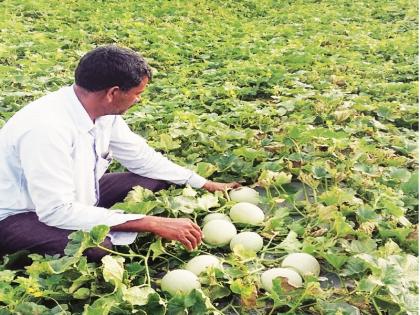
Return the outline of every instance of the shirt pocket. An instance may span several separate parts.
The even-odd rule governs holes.
[[[96,165],[96,177],[98,180],[104,175],[108,168],[112,160],[112,155],[111,151],[104,154],[101,155],[103,156],[99,156]]]
[[[110,150],[107,152],[105,152],[101,154],[101,158],[109,161],[110,163],[112,160],[112,151]]]

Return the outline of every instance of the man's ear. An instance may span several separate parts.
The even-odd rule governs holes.
[[[120,88],[118,86],[114,86],[110,88],[109,87],[106,91],[106,95],[105,96],[108,102],[112,102],[115,98],[116,97],[116,93],[120,91]]]

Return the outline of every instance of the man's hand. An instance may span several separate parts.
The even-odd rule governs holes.
[[[196,248],[201,243],[202,237],[202,233],[200,227],[193,222],[189,219],[183,218],[170,218],[154,217],[155,219],[159,219],[153,226],[153,230],[152,232],[166,239],[171,240],[176,240],[182,243],[188,250],[192,250]]]
[[[240,184],[236,182],[228,183],[222,183],[210,181],[207,181],[202,187],[210,192],[221,191],[232,188],[237,188],[241,186]]]
[[[190,220],[185,218],[168,218],[153,216],[145,216],[144,218],[127,222],[110,228],[115,231],[149,232],[151,232],[163,238],[170,240],[175,240],[180,242],[189,250],[193,250],[201,243],[202,237],[202,233],[200,227]]]

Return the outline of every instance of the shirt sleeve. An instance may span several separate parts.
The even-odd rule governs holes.
[[[119,116],[115,116],[110,142],[110,147],[114,157],[130,171],[136,174],[154,179],[166,180],[179,185],[188,184],[195,188],[200,188],[205,184],[207,180],[191,170],[180,166],[170,161],[160,153],[151,148],[143,138],[131,131],[123,119]]]
[[[17,148],[17,152],[19,156],[23,173],[22,177],[26,182],[30,196],[35,206],[35,210],[40,221],[50,226],[72,230],[88,230],[97,225],[113,226],[144,217],[143,215],[127,214],[116,211],[109,210],[105,208],[86,205],[76,201],[76,197],[72,156],[72,138],[68,131],[63,126],[55,128],[50,126],[46,127],[40,126],[28,131],[21,139]]]

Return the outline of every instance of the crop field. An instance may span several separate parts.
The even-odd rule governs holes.
[[[257,251],[242,246],[217,246],[204,242],[197,250],[189,252],[179,243],[166,241],[143,232],[131,246],[115,247],[100,265],[87,262],[82,252],[101,243],[109,231],[108,227],[98,226],[89,232],[73,232],[64,257],[19,253],[0,258],[0,314],[101,314],[317,314],[321,315],[396,314],[418,314],[418,2],[413,0],[316,0],[213,0],[167,1],[103,0],[87,1],[65,0],[2,0],[0,6],[0,128],[13,114],[32,100],[73,82],[73,73],[80,57],[96,46],[114,43],[140,52],[153,68],[153,78],[140,102],[131,108],[124,118],[133,130],[147,139],[149,144],[177,163],[192,169],[212,180],[224,182],[237,181],[258,191],[257,201],[264,214],[264,221],[254,224],[233,222],[238,232],[256,232],[263,238],[263,247]],[[203,218],[210,213],[229,214],[235,202],[228,192],[211,193],[186,187],[175,187],[156,193],[137,187],[120,203],[112,207],[133,213],[190,218],[203,228]],[[168,271],[183,268],[194,256],[215,255],[221,264],[207,269],[198,276],[200,287],[186,293],[170,293],[162,289],[162,279]],[[286,276],[276,277],[267,289],[260,278],[264,271],[284,265],[286,256],[292,253],[308,253],[320,263],[320,273],[302,273],[302,282],[299,286]],[[28,260],[25,269],[14,269],[16,260]],[[114,162],[110,171],[122,170],[121,164]]]

